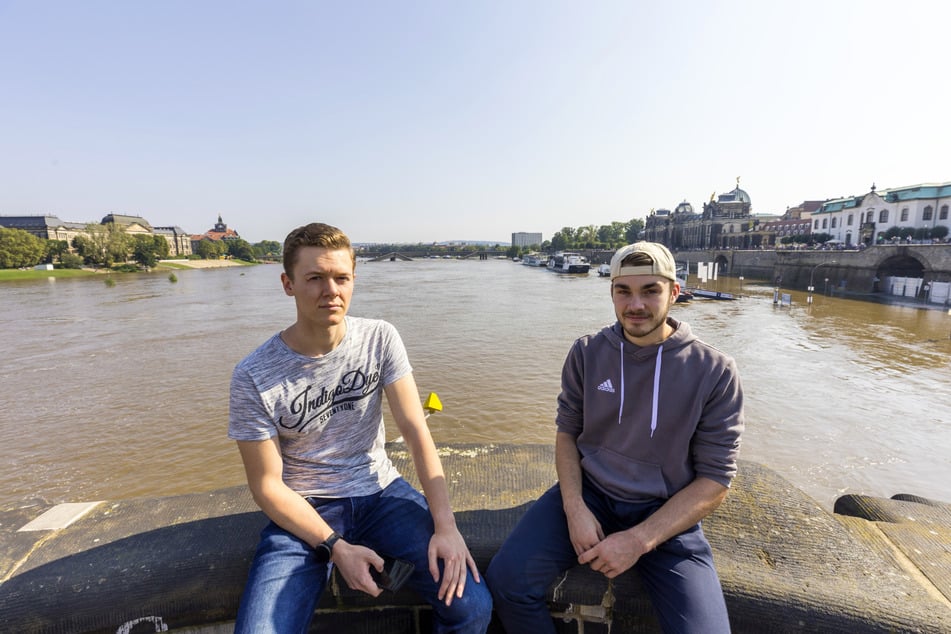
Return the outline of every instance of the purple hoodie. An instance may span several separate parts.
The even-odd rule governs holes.
[[[736,473],[741,431],[744,426],[742,389],[733,359],[696,338],[686,323],[667,317],[675,332],[661,344],[639,347],[624,339],[619,322],[576,340],[564,363],[556,422],[558,431],[575,436],[584,473],[599,490],[616,499],[633,502],[659,498],[668,499],[700,475],[728,487]]]

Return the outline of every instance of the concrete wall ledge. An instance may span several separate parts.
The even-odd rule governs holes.
[[[765,466],[745,461],[725,504],[703,524],[714,551],[735,632],[951,632],[951,505],[902,494],[893,499],[843,496],[832,514]],[[0,510],[0,631],[24,633],[134,633],[162,631],[227,632],[233,620],[258,532],[266,521],[243,486],[209,492],[153,499],[119,500],[97,504],[63,529],[19,531],[48,508],[42,505]],[[482,571],[526,507],[555,480],[553,447],[545,445],[466,445],[440,446],[459,525]],[[550,603],[559,632],[653,632],[660,631],[636,573],[631,572],[611,581],[581,566],[551,586]],[[360,632],[413,633],[430,631],[430,610],[409,590],[374,599],[350,590],[336,577],[319,606],[312,632]],[[410,459],[400,445],[391,445],[391,457],[415,485]],[[502,631],[495,622],[490,632]]]

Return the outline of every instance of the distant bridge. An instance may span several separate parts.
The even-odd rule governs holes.
[[[393,261],[410,261],[415,259],[442,258],[446,256],[455,259],[486,259],[507,256],[507,250],[495,249],[485,249],[476,251],[451,249],[421,251],[423,250],[394,251],[385,253],[364,251],[357,253],[358,257],[366,258],[370,262]]]

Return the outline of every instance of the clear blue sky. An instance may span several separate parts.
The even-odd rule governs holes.
[[[297,225],[316,220],[337,224],[356,241],[509,240],[513,231],[542,232],[546,239],[562,227],[630,220],[688,199],[698,210],[712,195],[732,190],[739,175],[757,213],[778,213],[804,200],[866,193],[873,182],[880,188],[951,180],[951,84],[949,80],[951,1],[803,1],[563,2],[559,0],[318,2],[0,0],[0,215],[53,214],[70,221],[99,221],[107,212],[140,215],[156,225],[177,225],[194,234],[210,229],[219,214],[248,241],[280,240]]]

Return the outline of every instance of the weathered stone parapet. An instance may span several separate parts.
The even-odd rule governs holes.
[[[721,576],[734,632],[951,632],[951,506],[918,499],[885,500],[845,495],[831,514],[766,466],[741,461],[740,473],[726,502],[703,523]],[[209,493],[99,503],[65,529],[23,532],[17,530],[46,509],[42,508],[0,510],[0,630],[22,633],[151,632],[162,625],[175,632],[229,632],[259,531],[266,522],[243,485]],[[460,526],[482,571],[528,505],[554,482],[554,450],[546,445],[451,445],[439,447]],[[585,567],[577,567],[551,585],[550,602],[559,633],[658,632],[648,597],[633,570],[611,581]],[[414,633],[430,631],[431,613],[410,590],[374,598],[349,590],[337,577],[319,605],[312,632],[359,632]],[[415,484],[409,456],[396,444],[389,449],[400,470]]]

